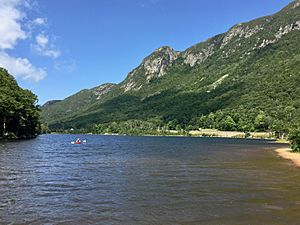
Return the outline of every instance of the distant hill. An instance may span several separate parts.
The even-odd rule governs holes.
[[[42,106],[44,107],[48,107],[52,105],[61,101],[62,100],[51,100],[47,102]]]
[[[114,124],[123,124],[129,121],[146,121],[157,126],[166,126],[171,129],[182,128],[196,128],[201,127],[243,131],[264,130],[282,131],[288,129],[299,122],[300,108],[300,0],[292,2],[278,13],[251,21],[235,25],[227,32],[213,37],[189,48],[182,52],[178,52],[167,46],[161,47],[145,58],[139,66],[131,71],[120,84],[104,84],[89,90],[83,90],[61,101],[42,106],[42,119],[53,129],[83,128],[90,130]]]

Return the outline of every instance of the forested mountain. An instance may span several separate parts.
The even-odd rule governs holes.
[[[45,105],[42,109],[42,119],[53,129],[84,128],[88,131],[102,132],[109,131],[113,132],[123,128],[124,133],[134,127],[155,129],[164,125],[167,129],[196,128],[215,128],[223,130],[232,130],[249,131],[260,130],[287,131],[293,126],[299,123],[300,107],[300,0],[292,2],[278,13],[248,22],[235,25],[228,32],[218,35],[191,47],[182,52],[175,51],[169,46],[160,47],[142,61],[140,65],[129,73],[124,81],[119,84],[104,84],[89,90],[83,90],[65,100]]]
[[[0,139],[6,138],[11,139],[24,138],[28,138],[35,137],[39,131],[40,126],[39,117],[40,111],[37,105],[36,107],[37,98],[31,91],[20,88],[14,78],[4,69],[0,67]]]

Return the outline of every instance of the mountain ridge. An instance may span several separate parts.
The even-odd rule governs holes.
[[[250,84],[260,92],[264,92],[259,89],[260,83],[255,83],[255,79],[261,79],[262,76],[271,77],[268,71],[273,70],[276,75],[280,69],[277,64],[274,68],[269,67],[276,62],[280,63],[284,62],[283,52],[296,51],[280,45],[285,42],[297,46],[300,27],[300,15],[299,11],[300,1],[298,0],[291,3],[280,11],[274,14],[232,26],[227,32],[215,36],[192,46],[181,52],[173,50],[170,46],[164,46],[157,49],[151,54],[143,59],[140,65],[131,71],[120,84],[104,84],[89,90],[77,93],[63,101],[55,103],[47,107],[43,107],[42,115],[45,121],[49,123],[50,127],[58,128],[63,124],[69,127],[85,127],[91,124],[104,123],[134,119],[147,120],[158,117],[164,122],[175,120],[182,126],[191,123],[197,117],[221,110],[226,110],[229,106],[231,108],[247,95],[253,96],[257,93],[251,91]],[[256,107],[256,103],[252,101],[258,112],[261,108],[265,111],[271,111],[264,107]],[[257,63],[262,61],[266,64],[267,68],[263,64],[258,67]],[[294,52],[293,57],[298,60],[298,52]],[[88,121],[87,123],[78,123],[77,120]],[[269,58],[270,62],[265,62],[264,58]],[[258,72],[267,74],[259,76]],[[277,59],[271,58],[276,55]]]

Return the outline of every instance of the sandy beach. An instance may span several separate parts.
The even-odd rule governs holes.
[[[300,154],[298,153],[291,152],[291,149],[285,148],[281,148],[283,149],[279,149],[275,150],[279,156],[285,159],[291,160],[294,164],[295,166],[300,167]]]
[[[202,136],[217,137],[236,138],[245,138],[245,132],[235,131],[222,131],[214,129],[201,129],[199,130],[193,130],[189,132],[190,135],[195,136]],[[253,138],[264,139],[272,137],[270,136],[272,135],[268,132],[250,132],[249,134],[249,138]]]

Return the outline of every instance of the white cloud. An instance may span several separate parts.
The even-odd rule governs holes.
[[[0,25],[0,50],[7,49],[13,49],[18,41],[18,40],[22,40],[27,38],[26,33],[23,29],[22,31],[21,22],[24,17],[24,14],[17,8],[21,2],[21,0],[0,0],[0,16],[1,20]]]
[[[25,80],[32,80],[37,82],[38,81],[42,80],[46,75],[47,74],[45,70],[41,68],[37,68],[29,62],[29,60],[25,58],[17,58],[9,56],[8,54],[2,51],[0,51],[0,67],[2,67],[8,70],[10,74],[14,75],[15,77],[19,77]]]
[[[43,56],[47,56],[52,58],[56,58],[60,56],[61,54],[61,53],[54,44],[49,42],[49,37],[43,34],[40,34],[36,36],[36,43],[32,45],[32,48],[39,54]]]
[[[14,49],[18,42],[19,41],[28,38],[27,33],[22,28],[22,23],[26,15],[21,11],[20,6],[28,7],[29,3],[24,0],[0,0],[0,16],[1,20],[0,25],[0,66],[6,68],[10,73],[16,77],[19,77],[25,80],[29,80],[38,81],[42,79],[46,76],[46,72],[44,69],[38,68],[31,64],[27,58],[21,58],[12,57],[4,50],[10,49]]]
[[[40,55],[47,56],[53,58],[60,57],[61,53],[55,45],[52,38],[51,40],[46,34],[46,31],[41,32],[40,28],[45,29],[47,28],[47,18],[39,17],[32,19],[28,13],[28,11],[32,10],[37,7],[37,2],[34,0],[0,0],[0,67],[4,67],[14,76],[25,80],[40,81],[47,75],[45,69],[34,66],[27,58],[21,57],[13,57],[10,52],[14,52],[16,56],[19,41],[27,39],[33,43],[29,45]],[[39,35],[34,35],[39,32]]]
[[[36,18],[35,21],[34,19],[32,23],[35,25],[46,25],[46,19],[44,18]]]
[[[31,20],[25,21],[27,22],[23,25],[26,27],[27,33],[28,35],[26,36],[32,37],[32,34],[37,30],[42,28],[46,28],[47,26],[47,19],[45,18],[39,17]]]
[[[56,58],[60,56],[61,54],[62,53],[58,50],[50,49],[46,49],[48,50],[44,50],[42,53],[42,55],[50,57],[55,59]]]
[[[42,34],[40,34],[36,36],[36,40],[37,44],[41,47],[46,47],[46,45],[47,45],[49,41],[48,37]]]

